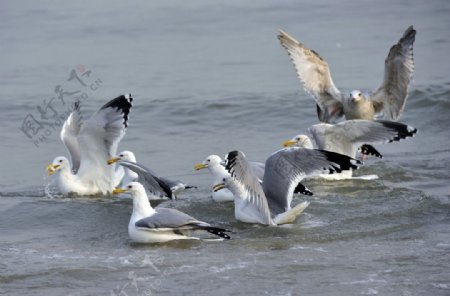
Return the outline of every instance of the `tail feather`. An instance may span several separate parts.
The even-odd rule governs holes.
[[[293,223],[304,210],[309,206],[310,202],[305,201],[297,205],[293,208],[285,212],[278,215],[273,219],[274,221],[277,225],[288,224]]]

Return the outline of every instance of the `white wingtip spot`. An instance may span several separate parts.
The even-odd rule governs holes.
[[[132,98],[131,94],[129,93],[124,95],[127,100],[131,100],[129,99]]]

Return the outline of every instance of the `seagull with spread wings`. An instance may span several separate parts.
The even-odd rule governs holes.
[[[108,166],[107,160],[116,154],[118,144],[125,134],[126,129],[128,125],[128,117],[132,104],[132,98],[130,93],[126,95],[122,95],[110,101],[103,106],[86,121],[82,121],[79,102],[75,103],[73,112],[69,115],[62,128],[60,136],[70,154],[71,162],[64,156],[56,157],[51,164],[47,166],[47,171],[49,175],[57,173],[57,185],[62,194],[74,193],[80,195],[94,195],[99,194],[106,195],[112,193],[116,185],[120,182],[122,175],[115,170],[114,166]]]
[[[231,151],[226,157],[226,168],[232,176],[223,179],[221,183],[214,185],[214,190],[219,190],[226,187],[235,195],[235,218],[245,223],[255,223],[272,226],[293,223],[309,204],[309,202],[302,202],[291,209],[291,204],[295,188],[300,181],[307,176],[327,173],[331,174],[351,169],[356,169],[361,162],[347,156],[332,152],[305,148],[293,147],[279,150],[271,155],[265,162],[264,176],[262,182],[254,172],[242,151]]]
[[[415,39],[416,31],[411,25],[396,44],[392,46],[385,61],[384,77],[382,83],[374,92],[366,93],[356,90],[347,95],[342,94],[333,82],[328,64],[318,53],[310,49],[285,32],[280,31],[278,37],[281,44],[287,51],[293,63],[298,76],[306,91],[313,96],[317,104],[317,112],[320,121],[327,123],[333,122],[343,116],[347,119],[375,119],[379,114],[383,114],[383,120],[398,120],[404,109],[408,94],[408,89],[413,76],[414,68],[413,46]]]
[[[363,143],[378,144],[389,143],[412,137],[417,133],[417,129],[402,123],[390,121],[374,120],[347,120],[334,124],[320,123],[310,127],[309,131],[317,145],[318,149],[336,152],[354,158],[356,157],[357,147]],[[283,143],[283,147],[300,147],[310,149],[315,149],[311,140],[307,135],[300,134]],[[335,180],[352,178],[352,171],[343,171],[342,173],[330,175],[318,175],[322,178]],[[355,178],[366,180],[379,178],[375,175],[360,176]],[[383,157],[380,153],[379,157]]]

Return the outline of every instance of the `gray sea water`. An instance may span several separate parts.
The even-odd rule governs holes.
[[[450,71],[448,55],[450,48],[450,1],[183,1],[121,2],[99,1],[1,1],[0,6],[1,165],[0,170],[0,295],[408,295],[450,295],[450,138]],[[313,100],[303,91],[288,57],[276,39],[277,29],[282,28],[321,54],[329,63],[335,84],[343,90],[376,88],[381,81],[386,53],[410,24],[418,31],[414,50],[416,70],[402,121],[418,128],[420,133],[413,139],[379,147],[385,159],[368,161],[358,174],[378,174],[380,180],[335,182],[309,181],[305,184],[316,193],[311,197],[295,196],[294,204],[307,199],[312,203],[294,225],[276,228],[252,226],[234,221],[233,204],[217,204],[210,199],[211,178],[206,172],[194,173],[193,166],[210,154],[222,154],[239,148],[251,159],[262,161],[285,140],[317,123]],[[67,155],[59,137],[60,121],[74,97],[81,96],[86,117],[111,98],[129,91],[135,98],[128,131],[119,148],[133,150],[140,161],[162,175],[181,179],[199,187],[182,195],[179,200],[161,204],[184,211],[198,218],[234,230],[234,240],[225,242],[177,242],[154,246],[137,246],[129,241],[126,231],[132,203],[127,199],[51,198],[43,191],[48,181],[44,169],[56,155]]]

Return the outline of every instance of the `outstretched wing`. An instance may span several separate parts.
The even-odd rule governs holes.
[[[342,95],[333,82],[327,62],[315,52],[309,49],[288,34],[280,30],[278,38],[281,44],[287,51],[293,63],[298,76],[303,85],[305,90],[313,96],[317,104],[317,110],[320,121],[325,122],[329,122],[334,121],[343,115],[341,99]]]
[[[356,157],[357,146],[364,144],[381,144],[394,141],[398,141],[405,138],[413,136],[417,131],[415,128],[402,123],[389,121],[373,120],[347,120],[334,125],[328,124],[318,124],[314,125],[309,129],[315,140],[319,149],[331,151],[347,155],[351,157]]]
[[[78,174],[85,184],[91,182],[100,188],[103,193],[107,193],[114,189],[114,166],[107,165],[107,160],[116,155],[118,144],[124,135],[127,125],[132,99],[131,95],[121,95],[101,107],[88,121],[84,122],[79,133],[78,138],[80,150],[80,166]]]
[[[266,198],[263,188],[260,183],[260,180],[256,174],[255,175],[254,165],[246,160],[244,153],[240,151],[232,151],[227,154],[225,158],[226,164],[226,168],[234,179],[244,187],[247,192],[247,197],[242,198],[246,198],[249,203],[255,204],[263,216],[267,224],[270,224],[271,218],[271,214]]]
[[[154,174],[151,170],[144,166],[140,164],[132,162],[122,160],[117,163],[131,170],[138,174],[139,180],[138,180],[148,191],[157,196],[166,196],[173,200],[173,194],[169,185]]]
[[[344,155],[332,152],[320,150],[293,147],[279,150],[271,155],[266,161],[266,168],[263,183],[263,188],[269,204],[272,214],[276,215],[289,210],[295,188],[304,177],[310,175],[339,173],[345,170],[355,169],[360,162],[354,159]]]
[[[380,112],[384,113],[384,119],[389,120],[397,120],[400,116],[404,108],[408,94],[409,85],[413,75],[414,69],[413,44],[415,40],[416,30],[411,26],[410,26],[396,45],[392,46],[388,55],[385,61],[384,79],[381,85],[373,94],[370,98],[376,103],[374,104],[376,112]]]
[[[77,173],[80,166],[80,150],[78,141],[77,137],[81,128],[82,122],[82,118],[80,110],[80,102],[76,101],[74,104],[74,109],[64,123],[60,135],[61,140],[66,147],[70,155],[72,165],[72,169],[73,173]]]

